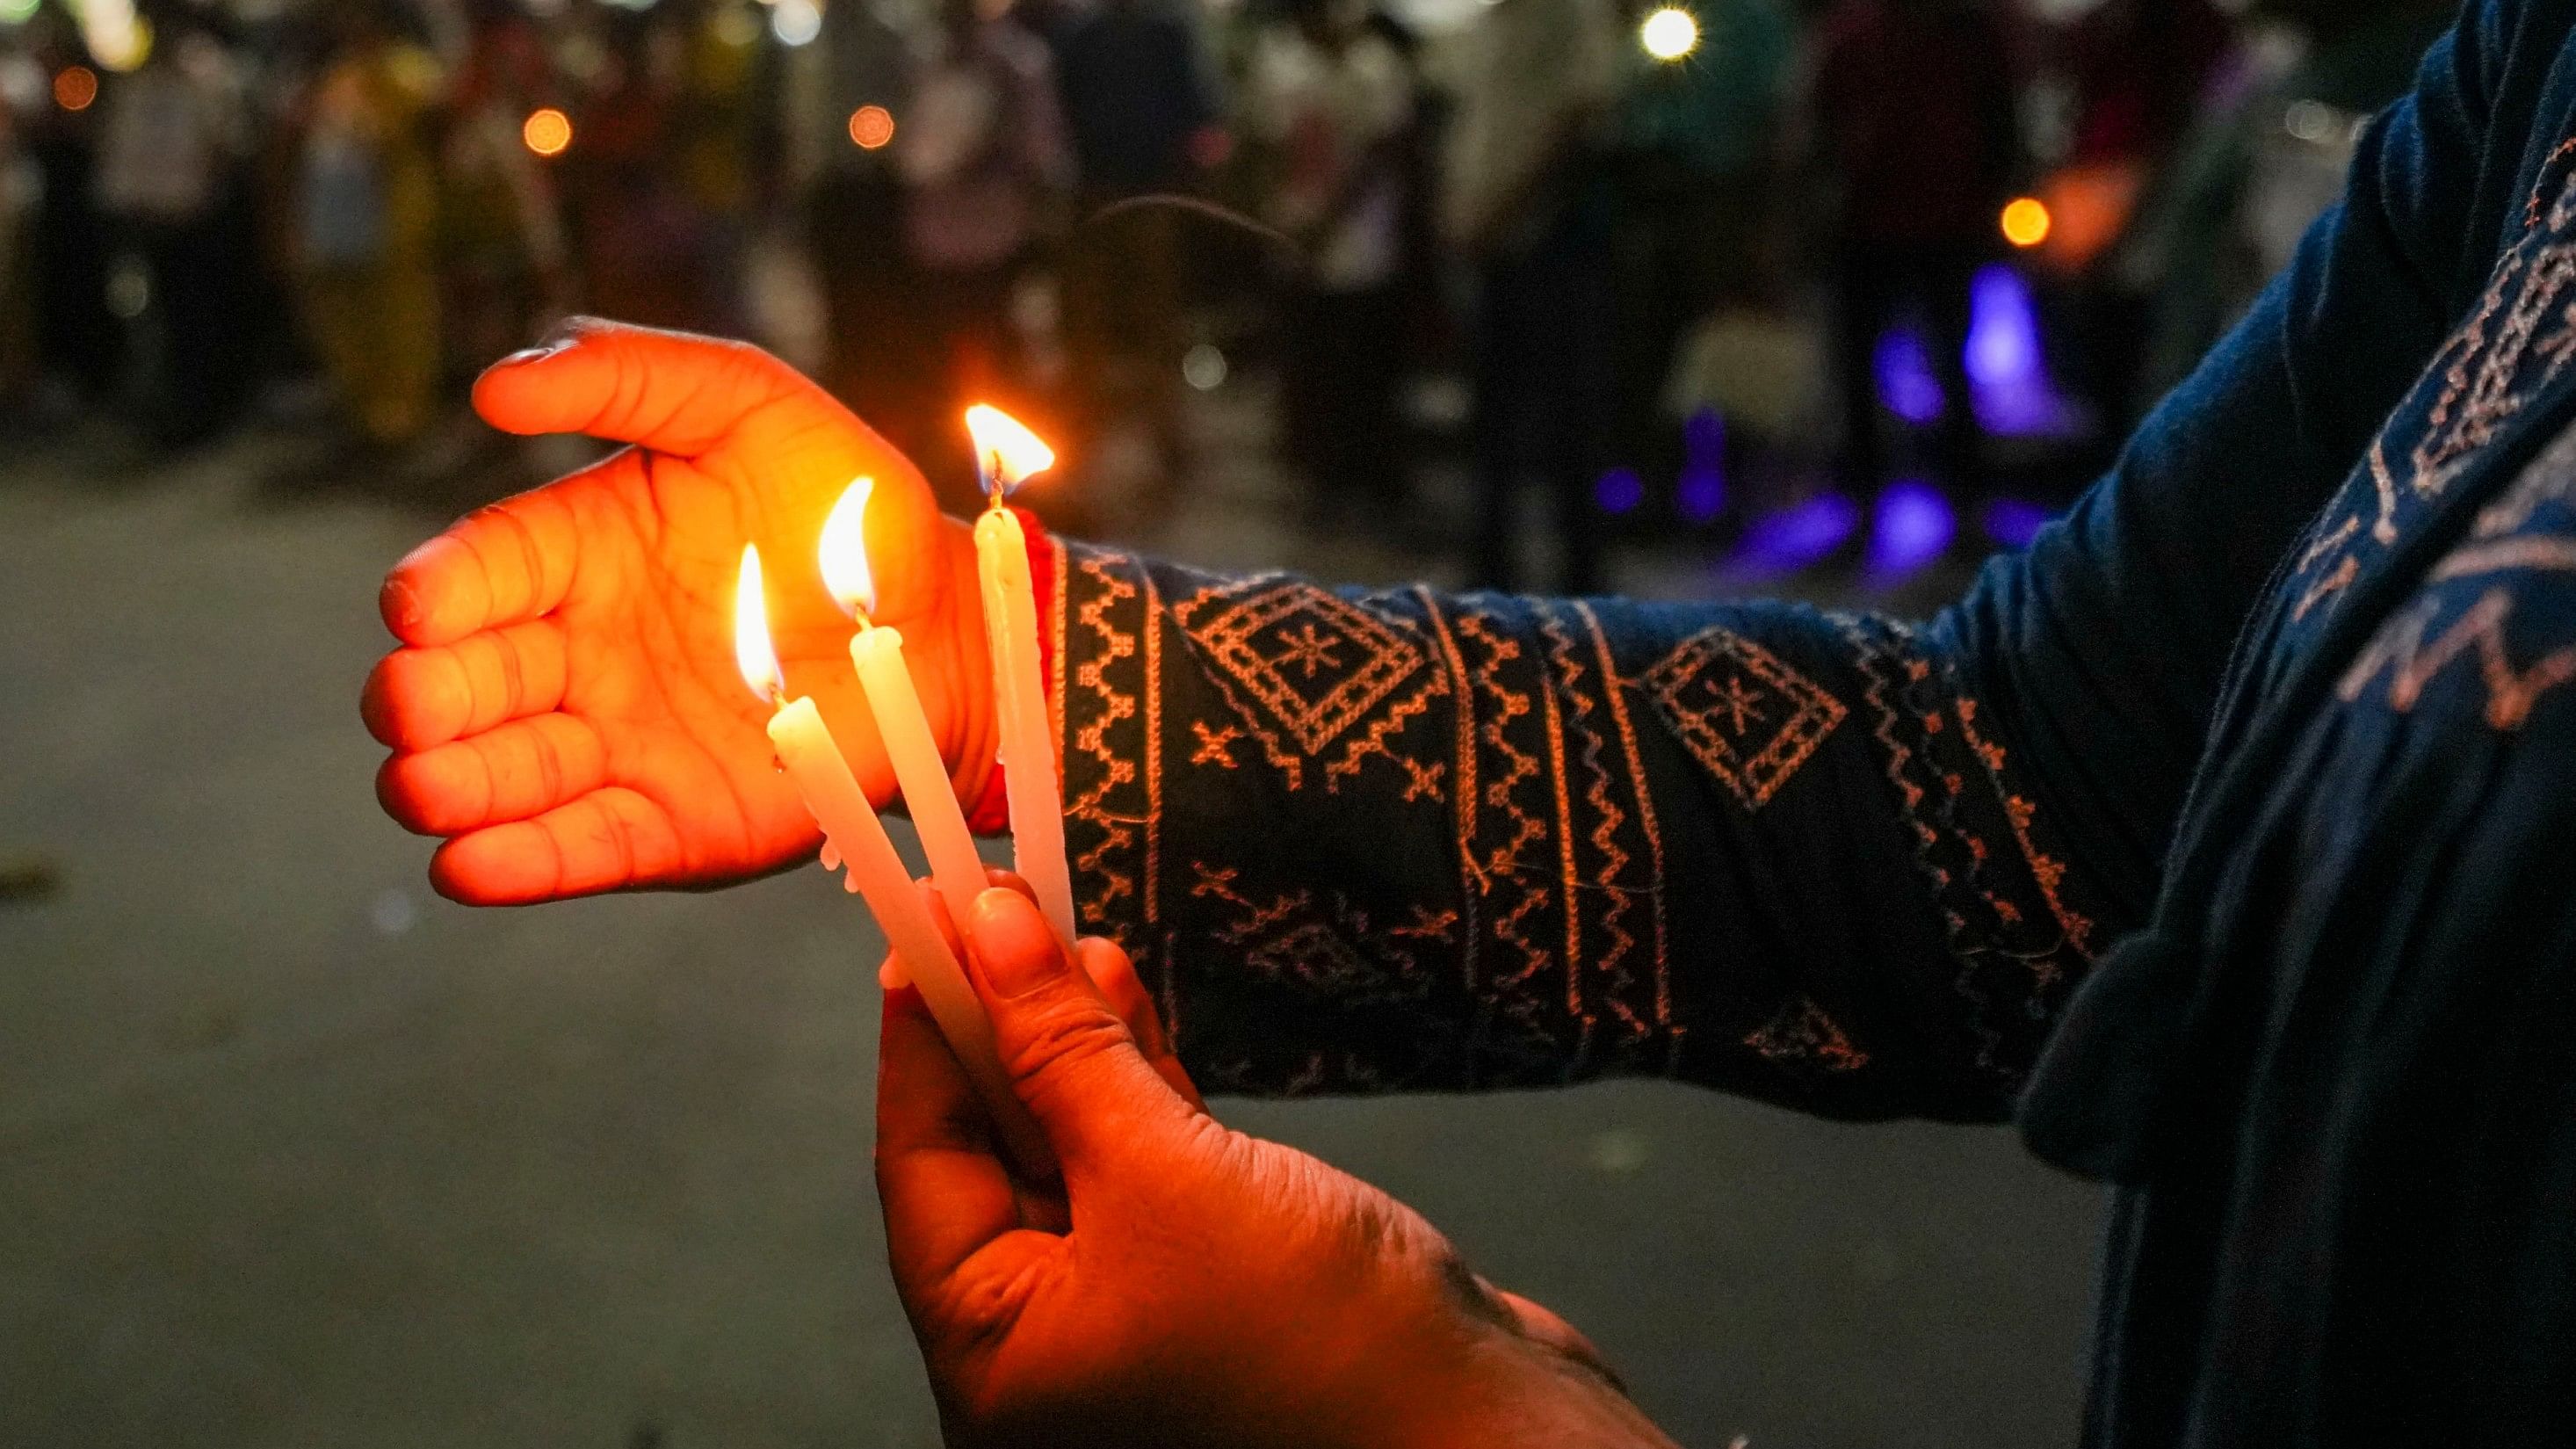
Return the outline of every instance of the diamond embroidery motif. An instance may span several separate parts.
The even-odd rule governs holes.
[[[1183,602],[1175,610],[1181,623],[1219,666],[1275,719],[1307,755],[1318,755],[1425,665],[1421,650],[1382,620],[1316,586],[1273,579],[1246,580]]]
[[[1750,810],[1764,806],[1848,714],[1845,706],[1759,644],[1723,628],[1713,627],[1682,643],[1641,679],[1664,721],[1701,764]]]

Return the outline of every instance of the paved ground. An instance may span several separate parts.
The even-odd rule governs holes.
[[[427,849],[378,815],[354,694],[382,641],[371,610],[376,577],[445,510],[382,478],[306,479],[308,445],[272,430],[169,464],[131,457],[109,434],[74,428],[0,454],[0,854],[41,845],[64,872],[51,900],[0,909],[0,1445],[893,1446],[935,1442],[926,1389],[883,1271],[867,1166],[877,944],[861,913],[812,872],[729,893],[476,913],[434,900],[421,883]],[[1397,1191],[1455,1234],[1491,1276],[1564,1310],[1628,1372],[1644,1405],[1688,1444],[2000,1449],[2072,1442],[2096,1207],[2093,1194],[2028,1164],[2000,1132],[1834,1128],[1700,1094],[1636,1084],[1543,1097],[1222,1107],[1237,1124],[1300,1144]],[[1369,574],[1417,566],[1387,551],[1316,548],[1262,525],[1276,504],[1240,469],[1168,534],[1193,554]]]

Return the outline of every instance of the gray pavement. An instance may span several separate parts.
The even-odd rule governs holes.
[[[380,571],[446,512],[369,476],[315,487],[306,443],[259,431],[174,464],[133,457],[108,434],[75,428],[0,455],[0,855],[41,848],[63,875],[52,898],[0,907],[0,1446],[910,1446],[936,1442],[926,1387],[885,1276],[867,1166],[878,943],[862,912],[813,871],[718,895],[638,897],[493,913],[438,902],[421,881],[428,849],[378,814],[354,695],[382,640],[371,606]],[[1681,1089],[1636,1084],[1511,1098],[1219,1105],[1231,1122],[1302,1146],[1396,1191],[1452,1233],[1489,1276],[1563,1310],[1627,1372],[1643,1404],[1688,1445],[2067,1446],[2078,1408],[2096,1198],[2024,1160],[2006,1133],[1933,1127],[1837,1128]],[[1275,503],[1252,470],[1209,491],[1164,537],[1212,563],[1283,562],[1365,576],[1420,568],[1397,553],[1310,545],[1263,525]]]

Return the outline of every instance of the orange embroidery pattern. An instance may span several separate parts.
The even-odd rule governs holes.
[[[1619,734],[1632,798],[1636,802],[1640,826],[1649,847],[1648,887],[1655,937],[1654,973],[1656,1026],[1672,1029],[1665,891],[1666,873],[1662,839],[1636,736],[1622,693],[1625,685],[1618,672],[1606,636],[1589,605],[1577,600],[1573,605],[1591,639],[1602,677],[1602,692]]]
[[[1194,765],[1211,765],[1233,770],[1239,766],[1231,751],[1232,745],[1243,737],[1241,730],[1231,724],[1212,731],[1204,721],[1192,720],[1189,724],[1198,743],[1189,761]]]
[[[1845,706],[1756,642],[1717,625],[1678,645],[1642,680],[1669,727],[1707,771],[1725,785],[1748,810],[1758,810],[1771,799],[1847,715]]]
[[[1516,798],[1519,785],[1540,775],[1539,761],[1508,738],[1511,726],[1534,709],[1530,696],[1508,687],[1506,665],[1521,655],[1519,643],[1498,631],[1479,613],[1463,609],[1457,620],[1457,634],[1480,647],[1485,655],[1473,677],[1473,686],[1493,704],[1493,713],[1481,721],[1480,737],[1500,758],[1502,767],[1484,787],[1483,804],[1504,815],[1511,832],[1479,862],[1478,888],[1487,893],[1509,889],[1515,895],[1511,905],[1493,920],[1493,936],[1520,953],[1519,967],[1495,979],[1497,987],[1522,984],[1544,970],[1550,962],[1550,948],[1523,935],[1523,922],[1546,904],[1546,876],[1523,870],[1522,851],[1545,836],[1545,824]]]
[[[1422,651],[1383,621],[1316,586],[1266,576],[1213,590],[1176,603],[1174,616],[1217,665],[1276,721],[1309,757],[1316,757],[1424,666]]]
[[[1111,615],[1125,603],[1142,598],[1139,585],[1119,576],[1102,557],[1086,554],[1079,559],[1080,571],[1098,590],[1078,608],[1078,623],[1091,634],[1083,661],[1072,671],[1071,683],[1083,692],[1079,708],[1070,693],[1065,704],[1068,751],[1079,750],[1097,765],[1097,783],[1066,805],[1068,824],[1089,829],[1068,831],[1070,846],[1084,833],[1094,836],[1087,849],[1077,849],[1072,863],[1076,871],[1095,882],[1090,891],[1076,893],[1086,906],[1085,919],[1103,926],[1132,954],[1145,943],[1127,939],[1125,915],[1115,908],[1122,899],[1139,894],[1136,871],[1122,868],[1113,859],[1136,847],[1139,811],[1111,809],[1112,798],[1137,782],[1144,748],[1115,749],[1109,741],[1113,730],[1138,716],[1138,694],[1119,687],[1113,677],[1123,662],[1139,654],[1139,631],[1121,627]]]
[[[1581,973],[1587,969],[1603,979],[1602,997],[1631,1041],[1645,1036],[1649,1025],[1628,1002],[1636,981],[1626,961],[1637,943],[1625,920],[1638,893],[1628,889],[1623,876],[1633,857],[1618,842],[1628,818],[1613,796],[1614,779],[1603,758],[1611,742],[1592,717],[1607,710],[1584,693],[1583,681],[1589,670],[1565,621],[1551,609],[1542,618],[1542,628],[1573,725],[1582,736],[1580,759],[1588,784],[1583,798],[1593,826],[1585,836],[1599,861],[1589,894],[1601,902],[1597,924],[1606,939],[1597,958],[1585,963],[1579,950],[1569,949],[1569,992],[1579,1000]],[[1569,939],[1576,939],[1579,917],[1573,883],[1574,833],[1569,819],[1567,833]],[[1604,672],[1600,688],[1604,699],[1617,687],[1615,675]]]
[[[1870,1059],[1819,1004],[1801,995],[1788,1002],[1774,1019],[1742,1039],[1745,1045],[1774,1063],[1810,1065],[1833,1074],[1865,1068]]]
[[[2489,726],[2502,732],[2521,729],[2540,697],[2576,678],[2576,646],[2560,647],[2525,669],[2515,669],[2504,630],[2514,604],[2509,590],[2494,587],[2428,644],[2424,638],[2443,601],[2429,598],[2391,619],[2342,680],[2339,693],[2347,703],[2357,702],[2384,668],[2389,673],[2388,705],[2400,714],[2412,712],[2427,686],[2454,662],[2474,652],[2486,698],[2484,717]]]

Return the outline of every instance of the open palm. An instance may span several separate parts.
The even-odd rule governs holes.
[[[771,628],[793,692],[815,697],[874,800],[893,790],[845,651],[851,626],[822,588],[815,551],[823,519],[856,477],[875,479],[866,530],[882,621],[898,627],[944,754],[977,787],[993,754],[971,534],[940,514],[918,469],[818,388],[766,354],[739,344],[583,320],[560,343],[504,360],[477,382],[473,402],[487,422],[512,433],[579,432],[632,445],[587,469],[471,515],[405,558],[385,581],[383,616],[402,644],[370,674],[362,704],[370,729],[395,752],[378,775],[379,798],[407,828],[446,838],[430,868],[439,891],[475,904],[532,901],[627,888],[716,886],[789,863],[819,840],[813,822],[774,764],[763,728],[769,711],[735,672],[732,595],[743,544],[758,544],[767,570]]]

